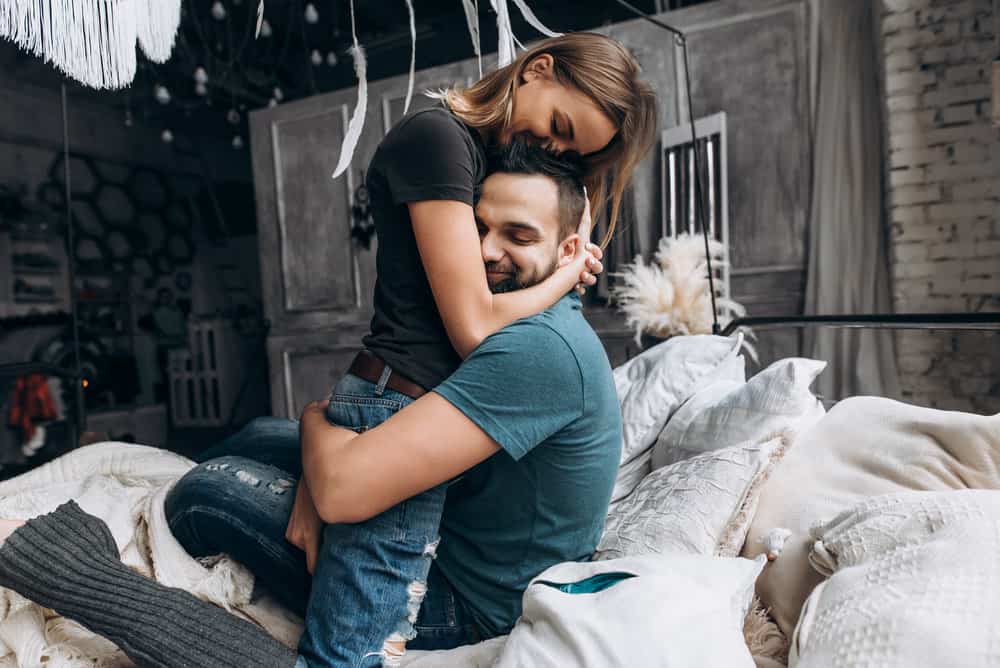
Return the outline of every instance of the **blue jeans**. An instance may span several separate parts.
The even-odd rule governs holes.
[[[305,629],[299,645],[299,668],[393,665],[393,655],[384,651],[385,641],[406,640],[408,649],[445,649],[475,642],[481,638],[465,606],[433,563],[446,487],[442,485],[410,499],[363,523],[325,525],[314,576],[308,576],[304,553],[284,539],[302,466],[297,421],[279,418],[257,418],[238,433],[203,454],[202,463],[179,480],[166,499],[166,514],[174,535],[192,556],[203,556],[225,552],[249,568],[265,588],[289,608],[305,615]],[[384,387],[386,376],[379,385],[346,375],[333,391],[327,417],[333,423],[361,431],[379,424],[413,400]]]

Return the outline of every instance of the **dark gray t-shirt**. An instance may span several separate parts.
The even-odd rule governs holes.
[[[377,272],[371,333],[363,339],[364,345],[384,360],[395,370],[428,389],[434,388],[458,367],[460,359],[453,349],[436,306],[417,247],[407,206],[408,202],[427,200],[454,200],[473,205],[474,191],[485,177],[485,148],[478,132],[467,126],[442,105],[409,114],[393,127],[380,144],[370,164],[367,179],[378,242],[376,260]]]

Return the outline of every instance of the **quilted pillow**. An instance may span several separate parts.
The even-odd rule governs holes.
[[[758,441],[781,430],[800,432],[819,420],[825,413],[822,403],[810,390],[810,386],[826,366],[826,362],[802,358],[786,358],[773,363],[744,383],[723,377],[704,386],[686,401],[669,419],[653,447],[651,464],[654,470],[701,453],[750,441]]]
[[[777,559],[768,565],[757,582],[758,593],[783,632],[790,636],[806,598],[822,578],[809,564],[807,559],[812,543],[808,530],[818,522],[824,522],[864,500],[880,495],[911,490],[938,491],[969,489],[1000,489],[1000,415],[986,416],[918,407],[879,397],[856,397],[842,400],[814,426],[800,434],[760,492],[759,503],[741,555],[751,557],[765,551],[767,538],[780,528],[791,532]]]
[[[623,423],[623,443],[619,471],[611,501],[615,502],[627,496],[650,471],[651,447],[668,419],[678,407],[702,386],[720,379],[744,381],[745,375],[742,357],[739,353],[743,343],[742,334],[731,338],[709,335],[676,336],[645,351],[614,370],[614,379],[621,407]]]
[[[810,559],[820,570],[833,576],[814,590],[805,605],[792,642],[790,665],[805,668],[845,665],[896,666],[995,666],[1000,657],[1000,491],[967,490],[946,492],[908,492],[871,498],[810,532],[816,542]]]
[[[658,553],[674,552],[707,555],[733,556],[739,553],[756,505],[757,491],[789,444],[785,435],[777,435],[761,442],[751,442],[703,454],[650,473],[629,496],[611,508],[605,523],[605,531],[594,555],[594,560]]]

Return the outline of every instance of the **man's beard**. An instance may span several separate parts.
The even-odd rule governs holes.
[[[536,276],[528,277],[515,266],[511,264],[503,265],[497,262],[486,262],[486,272],[507,272],[508,276],[500,281],[490,285],[490,289],[493,294],[500,294],[528,288],[541,282],[553,273],[557,266],[557,261],[553,260],[552,264],[547,271],[541,272]]]

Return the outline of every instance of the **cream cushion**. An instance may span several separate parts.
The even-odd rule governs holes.
[[[855,397],[840,402],[810,429],[800,434],[761,489],[757,508],[741,554],[750,558],[765,551],[764,540],[773,529],[786,528],[792,532],[778,558],[766,567],[757,584],[758,593],[783,632],[790,636],[808,594],[824,579],[808,563],[810,542],[809,531],[814,524],[823,522],[873,496],[910,490],[944,491],[969,488],[1000,489],[1000,415],[986,416],[917,407],[879,397]]]
[[[909,492],[872,498],[813,531],[815,546],[811,556],[814,566],[832,576],[813,591],[806,603],[792,641],[790,667],[823,668],[830,666],[877,666],[907,668],[915,666],[995,666],[1000,659],[1000,490],[964,490],[944,492]]]

